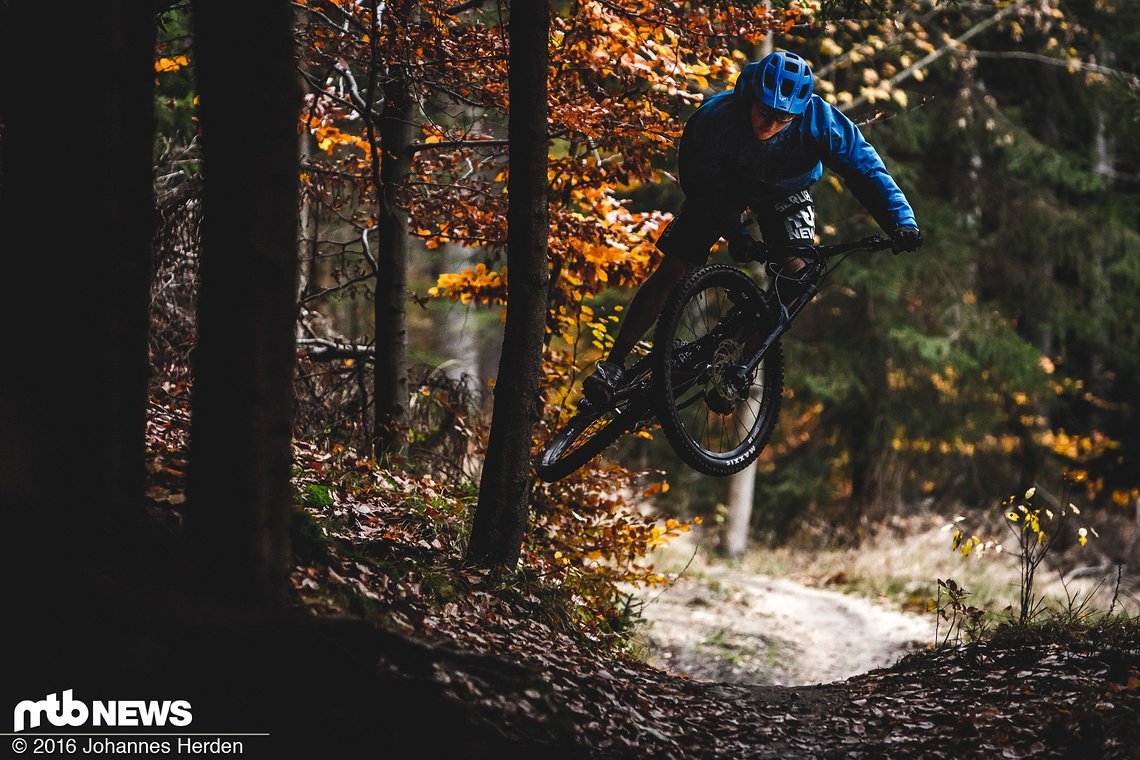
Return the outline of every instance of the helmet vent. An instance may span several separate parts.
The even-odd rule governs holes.
[[[811,65],[802,57],[788,51],[774,51],[759,61],[746,67],[748,87],[752,96],[766,106],[794,115],[804,113],[813,92],[813,82]]]

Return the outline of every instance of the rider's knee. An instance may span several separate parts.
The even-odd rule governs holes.
[[[655,273],[662,280],[666,283],[675,284],[696,268],[697,264],[682,256],[667,254],[662,260]]]

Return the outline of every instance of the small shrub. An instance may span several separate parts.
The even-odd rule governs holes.
[[[952,579],[937,579],[937,597],[932,602],[932,608],[936,615],[935,643],[940,646],[946,646],[953,639],[954,644],[961,644],[964,635],[967,640],[978,640],[986,633],[985,611],[967,603],[966,598],[972,594]],[[948,623],[944,633],[940,633],[941,621]]]
[[[982,539],[976,534],[968,534],[957,525],[965,518],[955,518],[951,546],[965,558],[972,553],[980,555],[990,552],[1005,553],[1016,557],[1020,571],[1017,622],[1024,625],[1039,613],[1045,601],[1035,593],[1035,583],[1039,568],[1058,542],[1071,539],[1070,532],[1081,547],[1087,545],[1089,538],[1098,536],[1096,530],[1090,527],[1072,525],[1072,518],[1081,514],[1079,508],[1069,500],[1071,486],[1066,481],[1066,488],[1059,499],[1047,496],[1037,487],[1030,487],[1022,497],[1011,496],[1000,504],[1003,522],[1014,538],[1014,542],[1007,546],[994,539]]]

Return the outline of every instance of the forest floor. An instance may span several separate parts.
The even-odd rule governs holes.
[[[174,600],[167,625],[146,605],[124,599],[136,616],[111,629],[115,668],[132,663],[144,683],[154,677],[151,652],[159,641],[178,654],[172,660],[203,690],[197,702],[244,725],[265,726],[284,750],[339,748],[396,757],[550,758],[1091,757],[1140,758],[1140,619],[1134,615],[1018,630],[967,643],[935,646],[934,614],[924,612],[941,579],[953,578],[971,591],[970,602],[997,612],[1010,601],[1018,576],[1008,557],[961,560],[935,518],[889,527],[857,548],[825,551],[757,550],[736,564],[716,561],[692,533],[655,551],[651,559],[672,585],[641,592],[643,620],[632,653],[618,654],[572,630],[533,582],[468,566],[452,542],[422,540],[409,527],[416,484],[404,477],[385,497],[366,502],[313,485],[300,486],[308,510],[294,524],[294,608],[285,620],[219,627],[213,618]],[[184,419],[155,414],[151,426],[156,442],[149,496],[171,524],[183,500]],[[69,610],[69,619],[108,619],[102,603],[82,614]],[[91,659],[72,642],[51,656],[73,651],[72,661]],[[1055,593],[1043,577],[1038,591]]]
[[[913,517],[873,536],[859,548],[823,550],[753,548],[739,561],[718,559],[708,545],[689,533],[659,550],[654,560],[675,579],[668,589],[641,593],[643,625],[640,637],[647,663],[673,674],[728,683],[797,686],[839,681],[896,663],[903,655],[945,643],[948,625],[930,607],[938,593],[937,579],[952,579],[968,592],[967,603],[989,611],[999,611],[1017,600],[1019,573],[1013,556],[963,557],[951,548],[945,517],[927,515]],[[1140,601],[1119,592],[1114,603],[1109,585],[1093,576],[1063,585],[1058,574],[1042,572],[1036,581],[1036,591],[1053,605],[1064,606],[1069,596],[1085,603],[1086,611],[1116,609],[1138,614]]]
[[[28,626],[27,640],[75,684],[72,665],[86,663],[100,685],[108,667],[142,683],[175,683],[159,662],[192,687],[204,727],[212,716],[230,717],[232,726],[266,727],[285,754],[325,753],[332,748],[387,757],[552,758],[1140,758],[1140,630],[1135,583],[1108,604],[1101,593],[1089,610],[1122,602],[1128,615],[1004,632],[960,644],[926,608],[944,580],[971,591],[965,602],[998,613],[1017,596],[1017,568],[1010,555],[963,558],[952,550],[945,517],[923,516],[889,525],[856,548],[823,550],[754,550],[737,563],[719,562],[694,530],[649,557],[671,585],[641,591],[643,622],[632,653],[619,655],[574,631],[529,583],[466,565],[447,521],[422,494],[435,485],[389,473],[390,488],[366,502],[316,481],[327,457],[305,450],[311,481],[298,484],[307,511],[293,516],[295,605],[281,621],[215,612],[212,599],[172,597],[161,574],[154,574],[153,598],[171,600],[155,608],[126,593],[118,603],[132,615],[116,623],[105,590],[118,588],[92,571],[87,590],[70,589],[62,645],[37,639],[46,626]],[[148,427],[155,453],[147,494],[173,537],[184,495],[187,417],[167,410],[153,414]],[[1056,573],[1043,571],[1036,592],[1062,599],[1097,587],[1057,589]],[[110,621],[103,638],[72,637],[72,620]],[[420,514],[430,517],[428,540],[415,532]],[[1080,561],[1096,567],[1103,556]]]
[[[1036,757],[1140,758],[1140,628],[1133,617],[1086,626],[1046,626],[957,645],[935,646],[934,613],[909,612],[935,593],[936,581],[903,583],[899,578],[949,558],[947,568],[996,599],[1011,590],[1010,567],[961,564],[945,533],[930,528],[887,540],[894,548],[872,543],[859,550],[817,553],[759,552],[731,565],[708,557],[703,549],[679,542],[661,561],[680,574],[669,588],[645,594],[639,657],[619,658],[592,651],[526,617],[477,625],[429,620],[458,644],[513,663],[510,679],[501,678],[494,663],[461,659],[436,662],[434,679],[453,703],[467,706],[470,723],[494,734],[496,747],[465,745],[463,749],[490,758],[505,747],[557,757],[750,758],[884,757],[1007,758]],[[775,570],[785,577],[757,574],[759,569]]]

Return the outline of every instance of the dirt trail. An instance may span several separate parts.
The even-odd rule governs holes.
[[[645,595],[645,635],[650,663],[668,672],[698,679],[744,684],[803,685],[837,681],[893,663],[904,654],[927,645],[934,637],[932,618],[900,612],[859,597],[804,586],[793,581],[753,575],[724,566],[708,565],[696,573],[685,573],[670,589]]]

